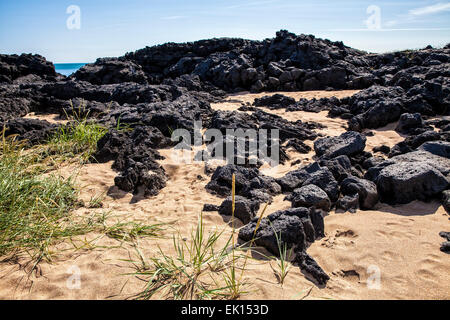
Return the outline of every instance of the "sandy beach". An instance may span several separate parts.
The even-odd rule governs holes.
[[[438,233],[450,227],[449,216],[438,202],[426,202],[415,201],[409,204],[392,206],[380,203],[373,210],[342,213],[331,211],[325,218],[325,237],[313,243],[307,251],[331,278],[325,286],[318,286],[307,278],[297,266],[292,266],[283,286],[278,283],[271,266],[276,262],[258,257],[250,260],[244,276],[248,281],[248,293],[243,295],[240,299],[284,299],[288,300],[309,299],[450,299],[450,258],[438,249],[442,240]],[[87,203],[94,195],[104,195],[103,207],[95,209],[79,208],[73,214],[88,216],[94,212],[107,212],[117,219],[123,221],[129,220],[165,224],[162,238],[140,238],[135,245],[124,243],[93,233],[59,245],[52,250],[56,253],[52,262],[43,262],[29,275],[30,262],[26,255],[11,260],[5,259],[0,262],[0,299],[127,299],[142,290],[146,282],[133,275],[134,269],[130,260],[138,260],[138,251],[147,258],[157,255],[159,246],[166,254],[174,254],[171,237],[178,232],[187,238],[194,227],[205,203],[220,205],[223,200],[207,192],[204,188],[211,178],[205,173],[205,163],[181,164],[170,161],[172,149],[160,149],[160,153],[167,159],[158,161],[164,168],[169,178],[166,187],[156,196],[143,199],[124,192],[114,186],[114,178],[117,174],[111,167],[112,163],[62,166],[57,172],[66,177],[74,176],[81,189],[80,198]],[[346,131],[346,120],[327,118],[327,112],[314,113],[299,111],[291,112],[261,108],[291,121],[301,120],[319,122],[327,128],[320,129],[329,136],[336,136]],[[392,123],[385,127],[372,130],[373,135],[367,138],[366,152],[383,144],[391,147],[404,139],[395,129],[396,124]],[[313,162],[314,150],[305,155],[289,150],[290,161],[273,169],[267,166],[261,168],[262,173],[277,178],[305,164]],[[211,105],[214,110],[236,110],[244,103],[252,103],[254,99],[267,93],[253,94],[244,93],[229,96],[226,101]],[[204,212],[205,230],[221,229],[228,236],[232,231],[228,218],[215,212]],[[296,99],[304,98],[308,99],[334,96],[341,98],[355,94],[357,90],[338,91],[282,92]],[[268,207],[265,215],[290,207],[290,202],[283,200],[285,195],[278,195]],[[81,275],[80,289],[69,289],[73,270],[79,270]],[[56,116],[47,115],[43,118],[58,121]],[[31,114],[26,117],[42,119],[39,115]],[[373,282],[374,275],[378,275],[379,282]],[[313,141],[307,141],[308,145],[312,146]]]

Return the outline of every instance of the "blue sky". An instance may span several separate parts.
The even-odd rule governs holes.
[[[183,42],[215,37],[239,37],[251,39],[272,38],[277,30],[286,29],[292,32],[311,34],[335,41],[342,40],[346,45],[373,52],[383,52],[402,49],[422,48],[427,45],[442,46],[450,42],[450,1],[394,1],[304,0],[151,0],[16,0],[12,1],[0,0],[0,53],[39,53],[54,62],[93,62],[97,57],[118,56],[144,47],[171,41]],[[70,5],[77,5],[81,10],[80,29],[68,30],[66,22],[70,15],[66,11]],[[375,30],[368,28],[367,20],[378,11],[380,18]],[[380,10],[367,12],[369,6],[376,6]]]

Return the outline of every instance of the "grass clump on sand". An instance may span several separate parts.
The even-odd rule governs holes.
[[[87,123],[86,119],[76,120],[66,127],[61,127],[45,144],[29,147],[22,141],[18,141],[15,136],[5,137],[5,127],[0,136],[0,256],[8,256],[26,252],[37,265],[42,259],[51,260],[52,252],[50,248],[54,245],[68,239],[94,231],[112,238],[122,241],[133,241],[136,237],[155,236],[161,231],[159,225],[149,225],[133,222],[120,222],[107,226],[101,215],[95,213],[91,216],[82,216],[72,215],[71,211],[82,204],[78,199],[79,193],[73,177],[65,178],[52,172],[56,165],[65,163],[78,162],[83,163],[90,159],[96,148],[98,140],[106,133],[106,129],[96,124]],[[87,207],[92,208],[101,207],[101,197],[94,197]]]
[[[271,224],[272,228],[276,237],[277,244],[279,253],[279,259],[273,257],[277,262],[277,268],[275,268],[270,264],[271,267],[281,286],[283,286],[285,279],[290,271],[291,265],[290,261],[293,255],[293,250],[288,248],[287,244],[281,240],[281,234],[282,233],[278,234]]]
[[[83,164],[88,161],[96,150],[98,140],[106,134],[107,129],[97,124],[88,122],[85,120],[80,122],[76,122],[74,126],[64,126],[58,129],[48,143],[48,153],[51,155],[56,155],[65,159],[75,158],[80,159]]]
[[[228,283],[228,271],[242,256],[231,255],[234,250],[231,246],[232,240],[231,235],[226,241],[225,245],[221,246],[217,243],[224,233],[215,230],[206,235],[203,223],[203,216],[200,215],[196,229],[191,231],[191,240],[184,239],[179,235],[173,237],[173,247],[176,253],[174,256],[168,255],[159,247],[158,258],[150,258],[150,263],[146,263],[142,257],[139,264],[133,261],[137,272],[132,274],[140,277],[144,276],[148,277],[148,281],[143,291],[134,298],[145,300],[153,297],[179,300],[192,299],[211,299],[236,298],[233,286]]]
[[[53,175],[43,175],[44,169],[38,165],[40,157],[36,153],[24,148],[24,144],[12,138],[5,138],[3,129],[0,152],[0,255],[21,251],[29,251],[35,257],[40,259],[46,255],[47,249],[54,239],[71,236],[85,232],[86,226],[73,225],[66,222],[67,214],[77,203],[77,192],[71,179],[66,179]]]
[[[88,121],[87,117],[89,112],[87,112],[83,109],[74,110],[72,107],[71,117],[66,113],[67,118],[72,121],[68,125],[60,127],[52,136],[46,145],[47,149],[46,154],[55,156],[59,159],[66,160],[74,159],[79,159],[81,163],[85,163],[90,159],[97,149],[97,142],[109,131],[104,127],[96,123]]]
[[[137,238],[142,237],[159,237],[162,231],[163,231],[162,226],[165,224],[157,224],[149,225],[139,222],[132,221],[124,222],[120,222],[120,221],[110,226],[105,226],[103,233],[109,237],[123,242],[134,242]]]
[[[243,274],[247,263],[248,255],[243,253],[244,247],[234,246],[235,234],[234,219],[235,178],[233,174],[232,193],[232,218],[231,222],[233,226],[232,235],[224,236],[224,230],[220,231],[214,230],[206,234],[202,213],[199,216],[197,226],[191,232],[190,239],[183,239],[179,234],[173,237],[173,248],[176,254],[172,256],[167,254],[159,247],[158,257],[150,259],[150,263],[145,262],[141,254],[139,262],[132,261],[137,271],[133,274],[141,278],[146,277],[147,283],[143,291],[136,295],[135,299],[142,299],[161,298],[181,300],[190,299],[236,299],[245,293],[244,288],[247,284],[243,279]]]

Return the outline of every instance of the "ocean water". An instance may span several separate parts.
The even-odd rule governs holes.
[[[83,66],[87,64],[88,63],[56,63],[54,64],[55,68],[56,72],[57,72],[66,76],[68,76],[75,72]]]

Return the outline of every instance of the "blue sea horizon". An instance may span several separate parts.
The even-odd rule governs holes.
[[[57,72],[66,76],[69,76],[74,73],[79,69],[88,63],[56,63],[54,64],[55,68],[56,72]]]

